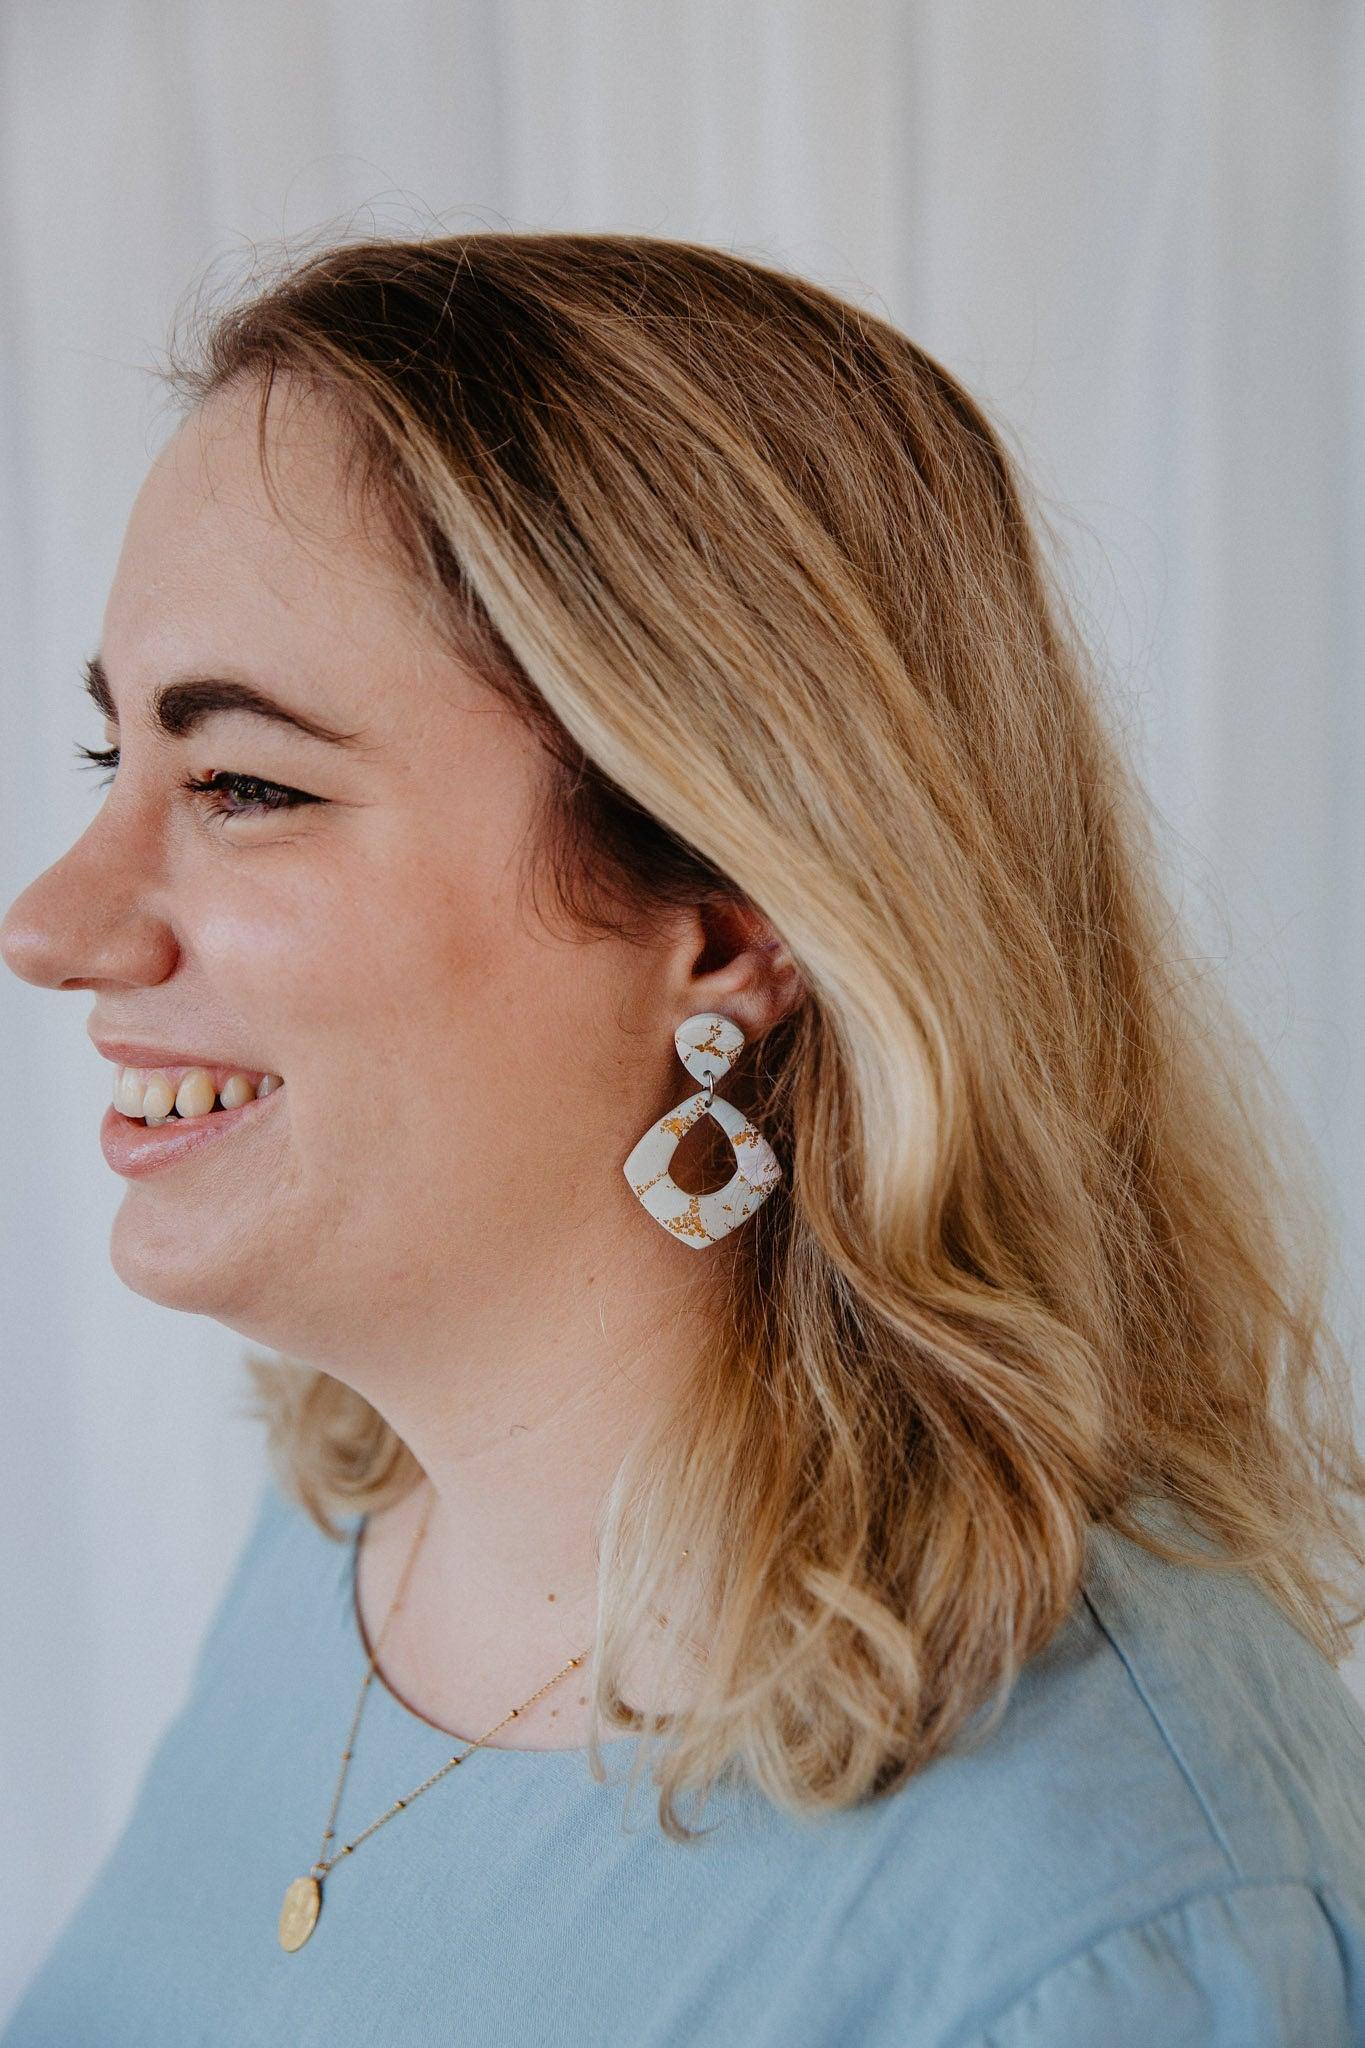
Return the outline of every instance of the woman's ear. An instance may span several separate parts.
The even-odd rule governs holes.
[[[721,897],[697,905],[700,944],[690,961],[682,955],[683,983],[677,992],[682,1016],[713,1009],[733,1018],[750,1040],[760,1038],[797,1006],[805,993],[805,982],[787,944],[759,911],[735,897]]]

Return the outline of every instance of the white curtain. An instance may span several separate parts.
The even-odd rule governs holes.
[[[1167,817],[1186,910],[1221,957],[1322,1149],[1356,1287],[1365,1249],[1365,708],[1361,469],[1365,453],[1363,20],[1341,0],[672,0],[667,8],[625,0],[233,0],[9,0],[0,6],[0,599],[0,878],[5,903],[79,833],[95,800],[72,745],[99,739],[77,672],[95,646],[127,508],[167,423],[150,365],[183,294],[211,262],[231,276],[257,244],[326,228],[403,233],[473,227],[624,229],[709,241],[804,271],[888,315],[954,368],[1008,426],[1070,551],[1075,596],[1106,655],[1134,748]],[[0,2010],[8,2007],[125,1817],[152,1745],[180,1699],[199,1635],[232,1563],[263,1467],[234,1335],[127,1294],[106,1265],[107,1230],[122,1192],[96,1148],[109,1073],[84,1036],[90,996],[31,989],[0,974],[3,1426],[0,1436]]]

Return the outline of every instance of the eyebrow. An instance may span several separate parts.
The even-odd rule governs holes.
[[[237,711],[291,727],[312,738],[341,747],[365,746],[364,735],[337,730],[281,703],[257,687],[235,679],[213,676],[191,676],[162,685],[153,694],[150,709],[151,729],[174,740],[188,736],[215,713]],[[119,722],[107,674],[98,653],[84,663],[84,689],[106,719],[117,726]]]

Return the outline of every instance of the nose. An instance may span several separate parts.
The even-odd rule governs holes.
[[[22,980],[52,989],[156,985],[171,972],[177,951],[173,930],[154,907],[154,889],[145,870],[139,871],[135,847],[117,845],[115,832],[107,829],[108,807],[74,845],[13,900],[0,926],[0,960]]]

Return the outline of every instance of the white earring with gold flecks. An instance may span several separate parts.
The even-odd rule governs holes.
[[[718,1013],[702,1012],[685,1019],[673,1035],[678,1054],[689,1073],[704,1083],[702,1090],[684,1099],[642,1136],[624,1163],[624,1173],[634,1193],[658,1222],[685,1243],[699,1249],[719,1240],[756,1210],[782,1179],[781,1167],[763,1134],[733,1105],[714,1096],[714,1082],[730,1070],[745,1043],[745,1034],[732,1020]],[[674,1151],[689,1129],[708,1112],[728,1136],[736,1159],[736,1171],[722,1188],[704,1194],[689,1194],[673,1181],[668,1169]]]

